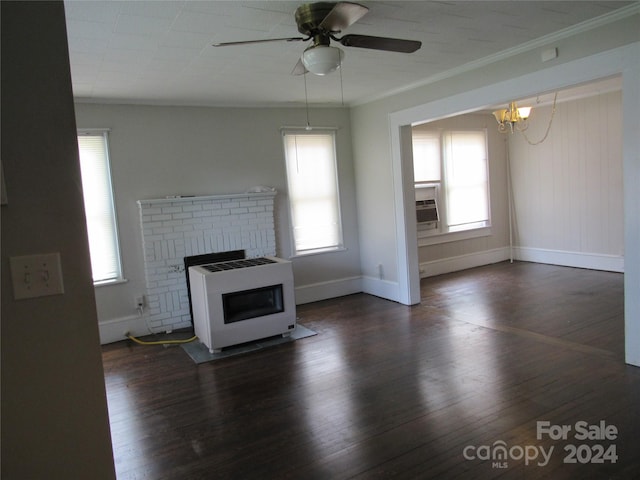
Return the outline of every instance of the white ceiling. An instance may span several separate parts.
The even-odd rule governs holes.
[[[638,7],[637,2],[600,1],[362,1],[371,10],[362,19],[343,32],[420,40],[423,48],[412,54],[407,54],[342,47],[346,55],[341,71],[322,77],[312,75],[294,76],[290,73],[307,44],[300,42],[277,42],[217,48],[211,43],[299,36],[293,14],[300,1],[94,1],[66,0],[65,4],[74,95],[80,101],[182,105],[253,106],[304,104],[306,76],[309,104],[356,104],[436,78],[443,78],[449,73],[524,48],[535,48],[540,37],[558,35],[594,18],[614,15],[614,10]]]

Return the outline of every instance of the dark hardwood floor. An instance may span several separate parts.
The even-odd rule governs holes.
[[[317,336],[217,362],[195,365],[181,347],[143,346],[122,342],[102,347],[117,479],[362,479],[385,478],[416,479],[541,479],[640,479],[640,368],[624,365],[623,275],[527,263],[504,263],[422,280],[422,305],[410,307],[362,294],[298,306],[299,322],[318,332]],[[609,424],[609,438],[594,440],[575,439],[577,421],[592,425]],[[537,421],[572,427],[566,439],[537,438]],[[573,447],[577,463],[563,463]],[[501,445],[507,448],[507,458],[495,457]],[[545,465],[540,448],[550,455]]]

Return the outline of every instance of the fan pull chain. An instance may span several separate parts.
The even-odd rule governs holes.
[[[305,97],[306,117],[306,130],[311,130],[312,128],[310,125],[309,118],[309,114],[308,95],[307,88],[306,73],[303,74],[305,93]]]
[[[343,82],[342,69],[342,65],[341,60],[342,62],[342,57],[340,57],[340,61],[339,72],[340,76],[341,96],[341,102],[343,108],[344,106],[344,93]]]

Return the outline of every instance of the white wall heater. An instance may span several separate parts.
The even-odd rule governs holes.
[[[222,348],[277,335],[287,336],[295,329],[296,317],[292,266],[290,261],[274,257],[256,258],[226,261],[189,267],[189,277],[195,334],[211,353],[220,352]]]

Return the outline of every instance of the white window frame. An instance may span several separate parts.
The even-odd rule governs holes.
[[[124,282],[119,237],[117,217],[114,199],[109,152],[109,129],[78,129],[77,133],[86,217],[94,286],[107,285]],[[88,137],[102,138],[104,150],[100,163],[93,172],[87,169],[88,156],[83,158],[82,139]],[[90,202],[87,193],[100,191],[100,196],[93,198],[94,202]],[[105,266],[103,259],[105,248],[111,261]],[[87,175],[95,175],[93,182]],[[101,217],[97,221],[96,216]]]
[[[291,257],[297,257],[344,250],[341,206],[339,188],[338,169],[336,149],[336,129],[332,128],[315,129],[311,130],[290,128],[283,128],[282,132],[288,188],[291,250]],[[304,177],[296,178],[295,171],[299,168],[298,157],[293,158],[287,145],[290,138],[304,137],[306,136],[326,136],[331,142],[331,146],[324,161],[326,161],[324,168],[328,170],[327,175],[329,181],[324,186],[324,190],[316,192],[322,196],[332,196],[328,202],[328,219],[335,230],[330,231],[327,237],[333,240],[313,245],[306,244],[303,237],[295,233],[314,228],[323,228],[319,225],[305,224],[301,215],[300,202],[310,199],[303,192],[300,183],[305,181]]]
[[[491,235],[491,214],[488,139],[486,128],[457,128],[453,129],[441,129],[421,130],[425,134],[431,136],[436,132],[439,139],[439,149],[440,179],[422,179],[422,181],[414,181],[414,189],[428,186],[435,187],[439,218],[438,227],[428,229],[418,224],[418,246],[423,246],[486,236]],[[445,156],[445,138],[448,134],[456,132],[483,132],[485,143],[486,194],[487,198],[488,217],[486,221],[470,224],[466,227],[448,228],[448,203],[447,192],[448,172],[447,160]],[[420,129],[415,129],[413,135],[420,135]]]

